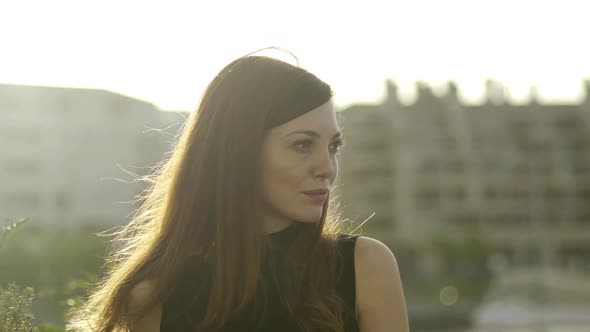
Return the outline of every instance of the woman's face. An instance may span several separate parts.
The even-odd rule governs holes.
[[[340,133],[332,100],[292,120],[270,130],[263,143],[262,154],[262,176],[264,200],[267,210],[266,233],[277,231],[289,225],[292,221],[309,222],[317,222],[321,218],[325,198],[320,195],[311,195],[304,192],[316,190],[330,190],[337,176],[338,166],[336,156],[341,143]]]

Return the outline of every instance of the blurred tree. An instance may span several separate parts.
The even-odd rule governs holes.
[[[0,288],[0,332],[24,332],[37,331],[37,329],[32,327],[34,318],[31,307],[34,297],[34,289],[31,287],[26,287],[22,289],[14,283],[10,283],[7,289]],[[2,226],[0,234],[0,248],[2,247],[8,235],[14,231],[27,221],[27,219],[20,219],[16,221],[8,220],[7,225]]]
[[[103,267],[108,241],[104,238],[100,238],[93,233],[97,229],[91,228],[72,229],[67,231],[50,229],[41,229],[36,225],[29,225],[21,230],[18,235],[19,241],[6,241],[0,253],[0,286],[6,286],[8,282],[15,281],[22,285],[30,286],[37,290],[36,297],[33,307],[37,322],[47,322],[62,326],[67,319],[67,311],[80,305],[91,284],[98,282]]]
[[[31,307],[34,297],[34,291],[32,287],[28,287],[21,289],[18,285],[11,283],[6,290],[0,288],[0,332],[24,332],[37,331],[37,329],[32,326],[33,324],[34,316],[31,311]]]

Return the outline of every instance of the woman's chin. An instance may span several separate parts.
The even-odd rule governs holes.
[[[319,223],[322,215],[321,213],[318,214],[308,215],[298,219],[300,222],[309,223]]]

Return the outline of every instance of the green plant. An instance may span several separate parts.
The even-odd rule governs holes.
[[[107,246],[107,242],[93,235],[94,228],[83,228],[65,231],[56,229],[41,229],[38,225],[32,224],[25,227],[21,227],[28,219],[13,219],[0,226],[0,291],[4,292],[4,303],[8,303],[8,295],[12,299],[26,299],[31,294],[32,306],[10,306],[14,308],[12,313],[19,317],[34,317],[33,322],[40,325],[26,331],[47,332],[65,332],[64,322],[68,320],[70,311],[82,305],[88,288],[99,280],[103,254]],[[15,283],[13,289],[9,291],[8,284],[14,281],[31,287],[20,289]],[[0,332],[9,332],[22,331],[0,325]],[[0,324],[6,321],[5,317],[0,316]],[[30,289],[32,293],[28,295],[26,289]],[[0,308],[4,314],[8,311]]]
[[[29,220],[28,218],[20,218],[22,219],[14,220],[8,219],[6,223],[6,225],[2,226],[2,228],[0,232],[0,248],[2,248],[6,238],[12,233],[14,232],[23,224]]]
[[[65,332],[65,329],[62,328],[51,324],[42,324],[37,327],[37,332]]]
[[[31,311],[31,307],[34,296],[34,291],[32,287],[26,287],[22,289],[18,285],[11,283],[6,290],[0,288],[0,332],[22,332],[39,331],[31,325],[33,325],[34,316]]]
[[[33,287],[21,288],[12,282],[7,289],[0,288],[0,332],[4,332],[39,331],[31,325],[33,325],[34,316],[31,310],[31,306],[35,296]],[[29,219],[21,219],[14,221],[9,219],[6,225],[2,226],[0,233],[0,248],[2,247],[9,234],[13,232]]]
[[[14,283],[10,283],[7,289],[0,288],[0,332],[64,332],[65,330],[57,326],[50,324],[42,324],[37,327],[33,326],[34,317],[31,307],[35,298],[35,292],[33,287],[26,287],[22,288]],[[0,249],[4,245],[5,241],[9,234],[15,232],[23,224],[30,219],[22,218],[17,220],[12,220],[8,219],[6,224],[0,230]]]

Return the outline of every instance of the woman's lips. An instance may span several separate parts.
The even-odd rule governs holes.
[[[322,203],[326,200],[328,196],[328,192],[322,193],[307,193],[306,191],[305,195],[310,198],[313,202],[318,203]]]

